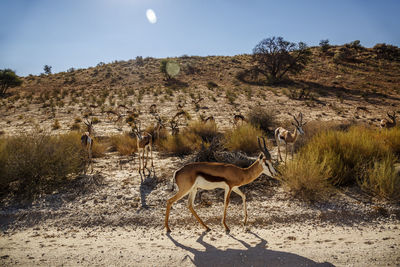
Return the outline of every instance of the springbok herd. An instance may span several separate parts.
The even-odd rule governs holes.
[[[229,203],[230,195],[232,191],[241,196],[243,204],[244,219],[243,223],[246,224],[247,220],[247,216],[246,197],[239,187],[250,183],[256,179],[262,174],[272,176],[276,175],[276,171],[273,166],[271,155],[267,149],[264,137],[258,137],[258,143],[260,151],[259,155],[252,165],[247,168],[241,168],[235,165],[231,164],[212,162],[196,162],[187,164],[174,172],[173,179],[178,187],[178,191],[174,196],[167,200],[165,220],[165,227],[168,233],[170,230],[168,222],[171,206],[177,201],[188,195],[188,207],[190,211],[199,222],[207,231],[210,230],[206,224],[200,218],[193,208],[197,189],[204,189],[209,190],[217,188],[221,188],[225,190],[224,199],[224,210],[222,223],[226,231],[229,232],[229,228],[226,224],[226,214]],[[292,115],[294,130],[291,131],[279,126],[275,131],[275,140],[278,147],[278,156],[277,161],[283,161],[280,149],[281,144],[285,146],[285,163],[287,159],[288,146],[291,147],[292,160],[293,156],[294,145],[300,135],[304,134],[303,126],[307,124],[303,120],[303,114],[300,112],[297,117]],[[134,122],[132,125],[132,134],[136,136],[139,161],[139,173],[145,175],[150,150],[151,163],[151,167],[154,168],[152,151],[153,137],[150,133],[141,130],[140,123]],[[93,173],[92,153],[94,129],[92,121],[86,121],[87,131],[81,137],[82,146],[87,150],[89,165]],[[387,113],[388,118],[381,119],[380,124],[380,128],[391,128],[396,126],[396,112]],[[158,138],[161,130],[165,125],[156,111],[155,106],[151,106],[150,111],[157,121],[155,128],[155,137]],[[179,133],[178,120],[180,116],[185,115],[185,111],[179,111],[169,122],[172,134],[175,135]],[[243,115],[238,114],[233,117],[233,123],[235,127],[247,121]],[[204,123],[211,122],[215,122],[214,117],[210,116],[202,120]]]

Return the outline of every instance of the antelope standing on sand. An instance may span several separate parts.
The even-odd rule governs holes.
[[[150,150],[151,160],[151,167],[154,168],[152,150],[152,135],[149,133],[145,132],[141,133],[143,132],[140,129],[140,125],[139,123],[139,129],[135,123],[132,127],[132,131],[136,136],[139,161],[139,167],[138,171],[140,175],[141,174],[141,170],[143,170],[143,174],[145,174],[145,171],[144,171],[147,167],[147,163],[149,154],[149,150]],[[145,154],[146,152],[146,160],[144,160]]]
[[[244,217],[244,226],[247,221],[247,215],[246,198],[244,194],[239,188],[240,186],[251,183],[263,173],[272,176],[277,174],[272,164],[271,156],[265,144],[265,140],[263,137],[263,148],[258,137],[258,142],[261,152],[256,161],[249,168],[241,168],[231,164],[211,162],[202,162],[190,163],[184,166],[175,172],[173,178],[179,189],[177,193],[171,198],[167,202],[166,208],[165,225],[167,232],[171,231],[168,224],[169,215],[172,204],[189,194],[188,201],[188,208],[201,225],[205,227],[207,231],[211,229],[202,221],[195,211],[193,207],[196,193],[198,188],[209,190],[217,188],[221,188],[225,189],[224,202],[224,210],[222,223],[228,233],[229,229],[226,223],[226,216],[230,195],[232,191],[236,193],[242,197]]]
[[[91,120],[89,121],[87,120],[84,122],[87,127],[87,132],[84,133],[81,137],[81,143],[84,148],[87,152],[88,156],[88,165],[92,166],[91,167],[91,174],[93,171],[92,152],[93,144],[93,137],[92,139],[93,131],[93,125]],[[86,167],[86,163],[84,169],[84,173],[85,175],[87,170]]]
[[[283,161],[281,156],[280,147],[280,143],[284,143],[286,147],[285,152],[286,153],[285,160],[285,164],[287,160],[288,145],[292,146],[291,147],[291,152],[292,158],[293,160],[293,155],[294,145],[297,140],[299,135],[303,135],[304,133],[303,129],[301,128],[307,123],[303,123],[303,116],[301,112],[300,112],[298,116],[300,120],[300,121],[293,115],[292,115],[294,119],[295,123],[291,123],[295,128],[293,132],[291,132],[287,130],[282,127],[277,128],[275,131],[275,138],[278,148],[278,161],[279,159]]]
[[[388,119],[385,118],[381,120],[380,125],[381,128],[392,128],[396,126],[396,114],[394,110],[392,115],[387,112],[387,116],[390,118]]]

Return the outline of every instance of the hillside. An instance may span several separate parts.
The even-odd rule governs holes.
[[[28,131],[37,124],[50,129],[56,118],[62,127],[53,133],[68,131],[75,119],[88,116],[97,117],[100,122],[96,126],[97,134],[104,135],[119,131],[127,126],[121,119],[116,123],[118,113],[123,116],[139,110],[139,119],[145,124],[155,123],[155,119],[149,115],[149,109],[152,104],[156,104],[161,117],[167,120],[176,113],[178,104],[194,118],[214,116],[219,127],[224,128],[231,126],[233,114],[245,114],[253,107],[259,105],[275,111],[279,120],[283,121],[291,117],[287,113],[303,112],[307,121],[318,120],[352,120],[374,124],[386,115],[386,111],[398,109],[400,90],[400,62],[378,59],[371,49],[365,49],[357,53],[353,61],[336,64],[333,55],[321,54],[318,48],[314,46],[312,60],[302,73],[290,77],[292,81],[276,86],[244,82],[237,78],[239,73],[252,67],[251,55],[239,55],[231,57],[213,56],[206,57],[184,56],[172,59],[179,64],[181,70],[173,82],[167,83],[159,68],[161,59],[148,58],[124,61],[118,61],[108,64],[100,63],[95,67],[75,70],[72,68],[66,72],[46,75],[24,77],[22,86],[10,90],[11,96],[0,101],[0,112],[3,118],[0,127],[7,134]],[[341,47],[333,47],[330,52],[334,53]]]

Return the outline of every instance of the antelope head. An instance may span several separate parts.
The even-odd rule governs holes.
[[[295,123],[292,122],[292,125],[294,125],[298,131],[300,133],[298,134],[304,135],[304,131],[302,127],[307,123],[305,122],[303,122],[303,114],[300,112],[298,116],[299,120],[295,117],[297,116],[292,115],[294,119]]]
[[[271,154],[269,152],[266,146],[265,139],[264,137],[257,137],[259,147],[261,151],[261,152],[259,156],[259,160],[261,161],[263,168],[263,173],[272,177],[273,176],[277,173],[274,167],[273,167]],[[262,139],[263,143],[263,145],[261,145],[260,139]]]

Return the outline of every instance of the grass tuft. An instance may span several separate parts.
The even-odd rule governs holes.
[[[250,124],[244,124],[240,126],[226,132],[225,135],[225,148],[231,151],[241,151],[247,154],[253,154],[259,152],[259,149],[257,139],[258,136],[263,136],[263,132],[258,128]]]

